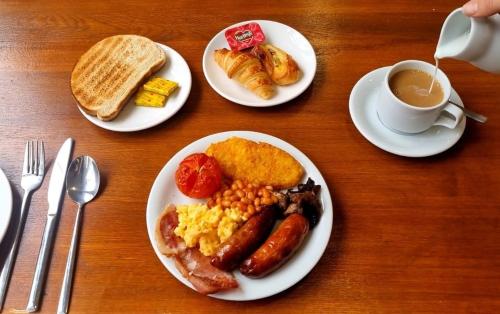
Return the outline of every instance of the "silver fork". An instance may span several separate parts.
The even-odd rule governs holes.
[[[44,146],[43,141],[28,141],[26,144],[21,182],[21,186],[24,191],[21,208],[20,217],[13,244],[2,270],[0,277],[0,311],[2,310],[7,290],[8,285],[18,250],[19,244],[24,227],[32,194],[36,190],[40,187],[44,177],[45,169]]]

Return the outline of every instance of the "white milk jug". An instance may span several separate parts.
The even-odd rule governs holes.
[[[500,14],[496,14],[490,17],[484,18],[472,18],[464,15],[461,8],[453,11],[446,19],[443,25],[435,54],[435,59],[452,58],[467,61],[481,69],[490,72],[500,74]]]

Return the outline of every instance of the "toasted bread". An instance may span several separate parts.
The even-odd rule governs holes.
[[[82,109],[89,114],[96,116],[101,120],[106,121],[114,119],[143,81],[161,68],[166,63],[166,56],[163,50],[150,39],[135,35],[116,35],[104,39],[97,43],[81,56],[74,68],[71,77],[71,90],[74,97]]]

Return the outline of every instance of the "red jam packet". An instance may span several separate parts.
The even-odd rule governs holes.
[[[259,24],[253,22],[246,24],[226,30],[225,35],[229,45],[232,50],[241,50],[252,47],[261,43],[265,41],[265,36]]]

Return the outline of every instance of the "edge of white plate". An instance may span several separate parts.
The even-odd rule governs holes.
[[[154,42],[167,53],[169,52],[175,55],[179,62],[182,62],[187,69],[187,74],[189,77],[189,83],[186,87],[188,90],[185,97],[179,101],[181,103],[176,110],[165,116],[165,118],[154,123],[135,127],[121,128],[116,128],[111,124],[104,121],[99,120],[95,117],[86,113],[78,104],[76,104],[79,110],[84,116],[89,121],[95,125],[104,129],[117,132],[134,132],[143,130],[154,127],[164,122],[173,116],[182,108],[189,97],[191,91],[192,85],[192,76],[191,71],[188,64],[181,54],[174,49],[170,47],[160,43]],[[130,99],[127,101],[130,102]]]
[[[0,186],[6,185],[5,186],[7,187],[5,191],[6,195],[8,194],[7,200],[7,204],[2,204],[3,208],[8,208],[8,213],[6,214],[7,218],[5,222],[5,227],[3,227],[3,231],[1,228],[0,231],[0,243],[2,242],[5,235],[8,229],[12,215],[12,208],[13,204],[12,195],[12,189],[9,181],[1,168],[0,169]],[[0,192],[1,195],[4,192]]]
[[[190,282],[186,279],[175,269],[177,273],[172,273],[161,257],[164,257],[155,244],[156,240],[154,234],[149,231],[154,230],[154,226],[150,226],[148,220],[148,212],[153,210],[152,198],[153,192],[159,184],[158,180],[161,174],[166,171],[167,166],[172,159],[179,155],[185,155],[197,142],[206,140],[215,141],[226,139],[230,136],[238,136],[246,138],[253,136],[263,137],[260,141],[270,140],[279,142],[281,147],[287,147],[286,149],[292,151],[290,154],[295,157],[300,156],[300,159],[305,159],[309,161],[314,169],[319,175],[321,180],[324,185],[321,189],[323,205],[323,214],[321,219],[327,219],[328,234],[321,246],[318,246],[317,254],[311,260],[311,267],[297,276],[297,278],[286,285],[274,291],[250,297],[244,299],[228,297],[224,292],[208,295],[214,298],[232,301],[248,301],[266,298],[284,291],[293,286],[307,275],[317,264],[323,255],[328,245],[333,227],[333,204],[330,192],[325,180],[321,173],[314,163],[303,153],[294,146],[285,141],[271,135],[263,133],[251,131],[226,131],[209,135],[199,139],[189,144],[179,151],[167,161],[156,177],[151,189],[148,199],[146,211],[146,226],[151,245],[159,260],[169,273],[185,285],[196,291]]]
[[[285,24],[279,22],[268,20],[249,20],[236,23],[225,28],[212,37],[205,48],[205,50],[202,59],[202,67],[205,78],[211,87],[222,97],[232,102],[242,105],[253,107],[269,107],[279,105],[290,101],[301,95],[311,84],[316,76],[317,66],[317,57],[314,48],[308,39],[301,33],[295,29]],[[265,23],[273,23],[291,29],[304,39],[313,52],[314,56],[314,67],[312,72],[314,73],[309,80],[299,92],[294,96],[290,98],[286,98],[280,101],[264,100],[260,100],[256,97],[256,101],[252,102],[245,101],[228,95],[222,92],[211,80],[206,67],[205,62],[210,59],[208,48],[216,39],[220,35],[224,36],[225,31],[230,28],[236,27],[250,22]]]

